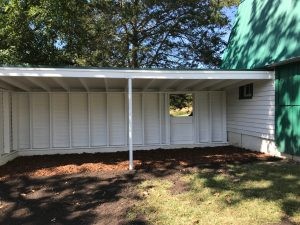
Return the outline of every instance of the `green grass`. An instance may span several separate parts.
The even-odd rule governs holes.
[[[171,116],[178,117],[185,117],[190,116],[191,112],[192,114],[193,108],[191,107],[185,107],[187,108],[183,108],[179,110],[180,109],[170,109],[170,112],[169,112]]]
[[[154,179],[143,182],[138,188],[140,193],[143,198],[128,214],[131,220],[137,215],[142,215],[151,224],[203,224],[207,225],[224,224],[239,224],[247,225],[279,223],[283,218],[287,218],[292,222],[300,224],[300,164],[277,162],[273,163],[257,163],[242,165],[233,165],[227,166],[225,174],[211,169],[202,169],[197,172],[186,175],[178,175],[178,179],[181,179],[186,182],[189,188],[185,192],[175,195],[171,193],[170,188],[172,188],[173,183],[165,179]]]

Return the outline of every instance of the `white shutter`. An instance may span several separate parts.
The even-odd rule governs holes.
[[[49,133],[50,129],[49,122],[49,98],[48,94],[44,93],[35,93],[31,95],[32,107],[32,134],[33,148],[48,148],[50,147],[49,138]]]
[[[89,146],[88,127],[88,109],[87,94],[83,93],[72,93],[70,94],[71,100],[71,117],[72,123],[71,127],[72,133],[72,146],[75,147],[87,147]]]
[[[215,142],[222,142],[223,140],[223,93],[221,92],[211,92],[211,111],[212,120],[211,118],[212,124],[212,141]]]
[[[193,142],[194,135],[193,122],[193,117],[171,117],[171,143],[174,144],[192,144]]]
[[[3,121],[3,92],[0,92],[0,154],[3,154],[4,152],[4,148],[3,137],[4,133],[3,130],[4,132]]]
[[[109,129],[109,144],[115,146],[125,145],[125,103],[124,94],[118,93],[109,93],[108,96],[108,109],[109,115],[108,113]]]
[[[160,134],[159,113],[159,94],[153,93],[148,93],[144,94],[144,119],[145,139],[145,143],[148,144],[159,144],[160,142]]]
[[[14,150],[18,150],[18,116],[18,93],[12,93],[12,108],[11,112],[12,118],[12,149]]]
[[[69,105],[68,94],[64,93],[53,93],[51,96],[51,100],[52,120],[52,131],[53,147],[56,148],[64,148],[69,147]]]
[[[97,146],[106,145],[107,143],[107,111],[106,94],[102,93],[91,93],[90,96],[90,110],[91,138],[91,145],[93,146]]]
[[[169,109],[166,106],[167,102],[166,101],[166,94],[161,94],[159,95],[160,99],[160,109],[161,127],[161,142],[162,144],[166,144],[167,142],[167,138],[166,133],[167,135],[166,128],[166,114],[169,113],[167,109]]]
[[[19,93],[18,96],[18,135],[19,149],[29,149],[30,147],[30,111],[29,94],[25,93]]]
[[[198,128],[199,134],[199,142],[202,143],[209,142],[210,140],[210,131],[209,124],[210,126],[209,119],[209,97],[208,92],[201,92],[196,94],[196,99],[197,107],[199,130]]]
[[[140,93],[134,93],[133,96],[133,144],[140,145],[142,145],[143,139],[142,114],[142,98]]]

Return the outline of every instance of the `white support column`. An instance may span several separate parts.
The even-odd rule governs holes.
[[[159,114],[159,144],[162,145],[162,112],[161,105],[162,99],[161,101],[162,95],[161,93],[158,93],[159,101],[158,100],[159,104],[158,102],[159,106],[158,104]]]
[[[109,112],[110,114],[109,109],[109,99],[108,92],[106,92],[106,146],[109,147],[110,145],[110,130],[109,115],[110,115]]]
[[[133,170],[134,169],[133,160],[133,141],[132,130],[133,126],[132,119],[132,80],[130,77],[128,80],[128,138],[129,156],[129,170]]]
[[[4,143],[4,153],[10,153],[10,148],[11,142],[10,138],[11,134],[10,119],[10,93],[8,92],[3,92],[3,119],[4,135],[4,139],[3,137]]]
[[[51,150],[53,147],[53,131],[52,116],[52,93],[50,93],[48,94],[49,100],[49,144]]]
[[[68,92],[68,108],[69,112],[68,110],[69,116],[68,114],[69,124],[69,148],[72,149],[72,109],[71,94],[72,93]]]

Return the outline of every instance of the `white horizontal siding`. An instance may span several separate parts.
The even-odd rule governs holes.
[[[275,90],[274,81],[273,80],[269,81],[263,81],[255,82],[253,89],[254,91],[252,99],[239,100],[239,87],[229,90],[227,93],[227,130],[234,133],[243,134],[271,139],[274,140],[275,128]]]

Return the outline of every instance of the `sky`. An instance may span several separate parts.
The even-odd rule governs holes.
[[[227,16],[228,16],[231,22],[231,28],[234,25],[235,21],[236,14],[237,12],[237,8],[235,7],[228,7],[230,8],[225,8],[224,11]],[[229,38],[231,30],[228,30],[227,34],[225,35],[224,40],[227,42]]]

